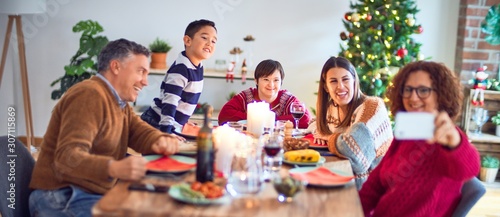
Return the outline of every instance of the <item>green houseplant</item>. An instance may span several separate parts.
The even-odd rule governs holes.
[[[81,31],[80,43],[79,41],[80,46],[75,55],[70,59],[70,63],[68,65],[64,66],[65,74],[50,84],[51,87],[59,83],[61,88],[52,91],[51,98],[54,100],[61,98],[62,96],[70,87],[79,82],[89,78],[97,73],[97,59],[98,55],[102,49],[108,42],[107,37],[98,34],[104,31],[102,27],[97,21],[87,20],[78,22],[73,28],[72,31],[76,33]]]
[[[497,112],[497,114],[491,118],[492,123],[496,125],[496,135],[499,136],[500,136],[500,112]]]
[[[152,53],[151,58],[151,62],[150,67],[154,69],[166,69],[167,67],[166,61],[167,55],[167,53],[171,50],[172,46],[169,45],[166,41],[161,39],[157,37],[150,45],[149,43],[149,49],[150,49]]]
[[[481,161],[480,180],[481,180],[485,182],[490,183],[494,182],[499,168],[500,166],[500,160],[496,157],[490,155],[486,155],[481,157]]]

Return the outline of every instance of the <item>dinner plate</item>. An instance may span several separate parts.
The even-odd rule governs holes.
[[[160,169],[149,169],[148,167],[148,171],[154,172],[157,173],[180,173],[195,170],[195,166],[191,168],[182,168],[176,169],[174,168],[166,170]],[[196,159],[189,157],[178,155],[170,155],[168,157],[179,162],[187,164],[196,164]],[[146,155],[148,156],[144,156],[144,157],[148,162],[156,160],[162,157],[164,155]]]
[[[176,200],[187,203],[199,205],[200,205],[223,204],[228,203],[232,200],[231,199],[227,193],[227,192],[221,197],[213,199],[201,198],[195,198],[184,196],[181,192],[180,187],[177,185],[172,185],[169,190],[168,193],[170,196]]]
[[[315,163],[299,162],[291,161],[284,159],[283,158],[283,162],[291,165],[306,166],[314,166],[312,167],[319,165],[317,164],[321,164],[325,163],[326,159],[324,157],[320,157],[319,161]]]
[[[308,183],[308,186],[321,187],[338,187],[343,186],[347,184],[352,183],[354,182],[354,178],[353,178],[348,181],[342,182],[332,183],[326,184],[322,184]],[[296,168],[293,168],[289,170],[288,169],[289,174],[297,174],[306,173],[314,170],[318,168],[319,167],[300,167]],[[331,171],[341,176],[351,176],[342,171],[332,169],[328,169]]]

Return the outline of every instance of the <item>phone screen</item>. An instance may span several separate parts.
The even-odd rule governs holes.
[[[431,113],[423,112],[398,112],[395,118],[394,137],[399,140],[425,140],[433,138],[435,125],[434,124],[435,115]]]

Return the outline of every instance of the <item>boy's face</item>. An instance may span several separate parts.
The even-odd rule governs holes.
[[[203,26],[199,31],[195,33],[194,37],[192,38],[186,35],[184,37],[184,43],[186,47],[186,54],[193,64],[198,65],[202,60],[210,58],[215,50],[215,45],[217,41],[217,33],[215,29],[211,26]]]

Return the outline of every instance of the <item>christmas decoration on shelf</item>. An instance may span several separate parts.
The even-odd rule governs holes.
[[[242,64],[241,73],[242,79],[241,77],[242,81],[242,84],[246,84],[246,78],[247,70],[246,59],[244,59]]]
[[[488,83],[487,79],[488,75],[485,71],[487,68],[486,66],[482,66],[477,69],[475,73],[475,76],[473,80],[473,87],[474,91],[473,96],[471,103],[475,106],[479,105],[482,106],[484,105],[484,89],[485,91]],[[478,102],[478,98],[479,96],[479,100]]]
[[[232,84],[234,80],[234,75],[235,61],[230,61],[226,72],[226,82],[228,82],[230,81]]]
[[[385,93],[395,72],[391,69],[397,69],[411,62],[424,59],[424,55],[420,53],[421,44],[415,41],[410,37],[414,34],[419,34],[423,32],[423,28],[415,18],[418,11],[415,0],[376,0],[364,1],[358,0],[351,3],[351,11],[346,12],[342,21],[346,30],[340,34],[341,41],[341,50],[338,55],[346,58],[350,60],[356,68],[360,80],[362,91],[367,94],[381,97],[385,99]]]

